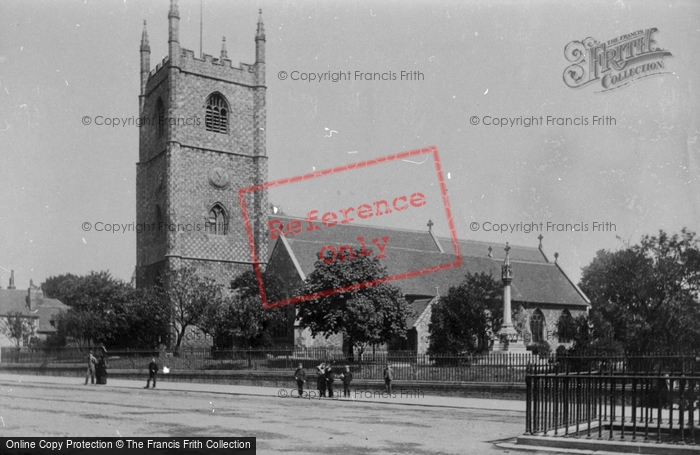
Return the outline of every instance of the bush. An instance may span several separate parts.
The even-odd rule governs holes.
[[[532,351],[533,354],[537,355],[541,358],[547,358],[551,353],[551,346],[545,341],[538,341],[528,346],[528,349]]]
[[[567,350],[566,346],[563,345],[559,345],[557,348],[555,353],[557,358],[559,359],[567,355]]]

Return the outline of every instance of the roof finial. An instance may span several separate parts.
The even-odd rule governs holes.
[[[140,49],[142,51],[146,51],[150,52],[150,48],[149,43],[147,31],[147,23],[145,19],[144,18],[143,24],[144,26],[142,34],[142,37]]]
[[[508,265],[510,264],[509,253],[509,252],[511,248],[509,245],[508,241],[506,244],[506,246],[504,249],[506,253],[505,260],[505,264]]]
[[[559,254],[560,253],[556,252],[554,254],[555,260],[555,264],[556,264],[558,260]]]
[[[431,229],[434,224],[432,221],[432,220],[429,219],[429,223],[428,221],[427,225],[429,229],[429,232],[431,232]]]
[[[539,243],[539,247],[541,250],[542,246],[542,242],[543,238],[544,238],[542,234],[541,233],[538,237]]]
[[[226,47],[226,39],[227,38],[223,37],[221,53],[220,60],[227,59],[228,59]]]
[[[491,246],[488,247],[488,252],[487,257],[491,258],[493,257],[492,253],[492,249],[493,250]]]

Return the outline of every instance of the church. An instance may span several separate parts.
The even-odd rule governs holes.
[[[233,66],[223,41],[219,58],[182,48],[179,41],[179,12],[176,0],[171,0],[169,15],[168,56],[151,69],[149,40],[145,22],[140,47],[141,62],[140,117],[153,120],[140,128],[139,159],[137,166],[137,224],[154,227],[137,233],[136,285],[140,287],[154,283],[159,273],[166,269],[190,266],[226,285],[237,275],[252,268],[253,259],[238,195],[239,189],[267,182],[265,48],[265,32],[261,11],[254,37],[255,63]],[[265,191],[253,191],[246,198],[255,250],[270,273],[284,281],[288,294],[292,292],[314,268],[319,249],[325,245],[341,245],[346,238],[392,235],[385,259],[379,259],[392,275],[410,263],[423,268],[450,261],[451,240],[433,235],[430,222],[424,232],[387,228],[370,227],[352,223],[313,233],[279,237],[270,242],[267,195]],[[513,270],[512,295],[513,310],[521,308],[526,315],[525,327],[530,342],[547,341],[553,347],[569,341],[556,338],[556,327],[560,320],[587,313],[591,303],[555,260],[545,254],[540,236],[538,247],[511,246],[510,257]],[[459,239],[462,266],[391,282],[402,290],[417,315],[406,322],[410,328],[407,340],[400,340],[392,348],[423,353],[427,350],[431,307],[449,287],[460,284],[467,273],[487,272],[498,278],[505,256],[502,245]],[[288,330],[278,333],[276,341],[280,346],[315,347],[342,347],[342,337],[313,338],[294,321],[293,306],[288,306],[290,313]],[[277,219],[288,222],[297,218],[276,215]]]

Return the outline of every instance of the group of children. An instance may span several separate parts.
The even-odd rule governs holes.
[[[334,398],[334,382],[337,378],[332,363],[323,362],[316,367],[317,379],[317,386],[320,397],[325,397]],[[350,384],[353,379],[353,374],[350,370],[350,366],[346,365],[344,370],[339,376],[343,384],[343,397],[350,397]],[[304,385],[306,382],[306,374],[301,363],[300,363],[295,373],[295,378],[297,382],[299,397],[303,396]]]
[[[336,373],[334,372],[332,362],[323,362],[316,367],[317,379],[317,386],[320,397],[325,397],[334,398],[334,382],[336,378]],[[343,384],[343,398],[350,398],[350,385],[353,379],[353,374],[350,370],[349,365],[345,365],[344,370],[339,376]],[[303,366],[300,362],[294,376],[297,383],[298,391],[298,397],[302,398],[306,381],[306,373]],[[384,376],[386,391],[391,395],[391,384],[394,377],[393,370],[390,365],[387,365],[384,371]]]

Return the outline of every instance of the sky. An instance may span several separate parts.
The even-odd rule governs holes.
[[[700,224],[700,61],[700,3],[689,1],[445,1],[243,1],[203,0],[203,52],[219,57],[223,36],[232,62],[254,63],[258,8],[262,9],[266,35],[267,139],[270,181],[432,146],[437,147],[458,238],[537,247],[540,233],[545,251],[559,254],[559,263],[577,281],[598,250],[619,248],[661,230],[677,234],[684,226],[695,232]],[[0,3],[0,286],[7,288],[10,270],[14,270],[18,289],[59,274],[109,270],[116,278],[130,279],[136,262],[136,234],[83,231],[83,223],[135,223],[135,186],[139,128],[83,125],[83,117],[138,117],[139,48],[144,19],[148,23],[152,68],[167,54],[168,1],[7,0]],[[426,192],[426,206],[375,221],[386,226],[424,230],[430,218],[438,235],[450,235],[434,161],[423,156],[271,189],[269,199],[287,214],[304,216],[308,211],[339,208],[416,191]],[[671,53],[663,58],[663,71],[604,92],[600,81],[573,89],[564,82],[567,44],[590,38],[603,43],[652,27],[656,48]],[[180,0],[180,46],[200,53],[200,1]],[[384,74],[388,80],[354,80],[356,72]],[[310,73],[329,73],[324,81],[300,80]],[[327,78],[339,71],[352,79],[333,82]],[[419,76],[419,80],[399,80],[402,71]],[[542,124],[522,125],[525,118],[542,118]],[[525,233],[527,223],[541,229]],[[492,228],[503,223],[505,233]],[[604,120],[593,126],[594,116]]]

